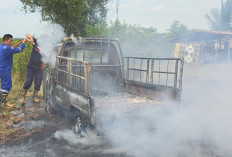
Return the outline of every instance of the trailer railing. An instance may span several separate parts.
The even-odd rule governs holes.
[[[57,59],[56,70],[56,81],[60,84],[69,88],[70,89],[87,96],[91,96],[90,89],[90,79],[91,67],[91,63],[85,61],[81,61],[74,59],[65,57],[57,56],[56,59]]]
[[[135,81],[150,84],[162,85],[181,89],[182,87],[182,82],[183,70],[184,60],[181,58],[149,58],[129,57],[124,57],[124,63],[125,63],[124,67],[126,74],[125,76],[127,81],[128,80]]]

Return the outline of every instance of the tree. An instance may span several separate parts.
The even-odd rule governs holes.
[[[177,20],[174,20],[171,25],[169,29],[167,30],[168,32],[168,36],[171,38],[175,38],[185,34],[188,33],[188,27],[186,25],[182,24]]]
[[[210,10],[210,13],[205,15],[205,16],[208,21],[210,25],[211,29],[216,30],[221,30],[225,31],[232,30],[232,0],[227,0],[224,4],[222,0],[221,1],[221,10],[219,11],[220,10],[213,8],[215,9]]]
[[[86,25],[94,25],[100,22],[106,18],[107,10],[105,6],[108,2],[110,0],[38,0],[20,0],[23,4],[23,8],[27,13],[27,11],[34,12],[37,10],[41,12],[42,20],[47,21],[49,21],[53,23],[60,24],[64,29],[67,34],[70,35],[73,33],[76,36],[84,36],[85,34],[85,29]]]
[[[92,37],[103,38],[107,37],[107,22],[104,20],[94,26],[90,25],[87,25],[85,29],[85,32],[88,37]]]
[[[108,25],[106,22],[102,22],[94,26],[87,25],[86,30],[86,34],[89,36],[102,38],[100,37],[111,38],[118,38],[123,49],[123,52],[125,56],[132,56],[136,54],[136,56],[145,57],[169,57],[170,54],[173,48],[173,47],[172,43],[168,42],[168,40],[165,35],[166,34],[160,34],[158,33],[156,28],[151,27],[147,28],[136,25],[131,25],[124,22],[122,22],[118,19],[114,20],[116,21],[111,21]]]

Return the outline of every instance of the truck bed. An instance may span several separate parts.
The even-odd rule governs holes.
[[[149,98],[134,95],[124,92],[120,93],[117,93],[109,95],[104,96],[104,97],[101,96],[97,97],[99,96],[94,97],[95,106],[95,110],[96,116],[103,115],[117,115],[121,114],[126,113],[137,111],[143,108],[143,109],[147,107],[153,107],[161,103],[160,101],[153,99],[147,99]]]

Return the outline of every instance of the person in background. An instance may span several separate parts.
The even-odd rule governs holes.
[[[36,38],[32,37],[33,40],[31,41],[30,39],[30,41],[33,45],[32,52],[27,66],[26,79],[23,87],[22,96],[20,100],[20,105],[24,105],[25,97],[27,93],[27,90],[31,87],[34,77],[34,86],[33,101],[36,103],[40,102],[39,101],[38,96],[38,92],[39,92],[42,80],[42,76],[43,64],[41,58],[40,49],[39,51],[38,44]]]
[[[1,107],[8,108],[10,108],[14,106],[8,102],[8,96],[10,92],[12,85],[12,81],[11,74],[13,62],[13,54],[22,52],[25,47],[25,43],[27,42],[27,38],[23,39],[22,42],[19,47],[13,47],[12,44],[13,40],[13,36],[10,34],[5,34],[3,37],[3,42],[0,46],[0,77],[1,81],[0,96],[0,102]]]

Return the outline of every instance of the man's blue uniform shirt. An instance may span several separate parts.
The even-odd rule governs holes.
[[[0,70],[10,70],[12,69],[13,61],[13,55],[14,53],[18,53],[22,51],[25,47],[25,44],[23,43],[18,47],[8,46],[3,43],[0,46]]]

